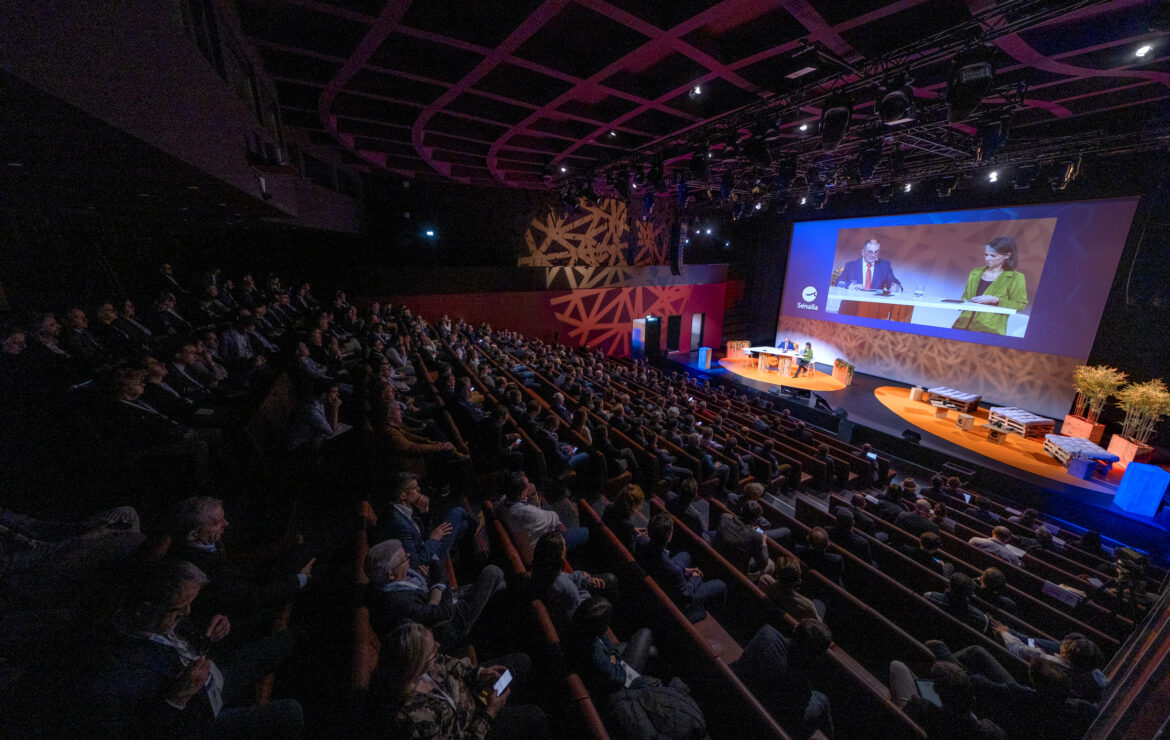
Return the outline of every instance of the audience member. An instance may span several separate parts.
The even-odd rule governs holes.
[[[720,580],[704,580],[702,570],[690,566],[691,558],[689,553],[681,550],[673,554],[667,549],[673,537],[673,521],[669,514],[661,513],[651,518],[648,527],[648,538],[638,542],[635,555],[647,574],[653,577],[692,622],[698,622],[705,617],[709,609],[717,613],[721,611],[726,599],[726,585]]]
[[[831,630],[822,622],[815,619],[804,619],[794,628],[792,637],[785,637],[770,625],[761,627],[745,647],[742,655],[730,667],[784,728],[789,730],[794,738],[804,739],[819,731],[833,738],[833,723],[828,697],[811,687],[811,679],[832,643]]]
[[[992,538],[973,537],[968,540],[969,544],[980,550],[987,552],[1017,567],[1021,566],[1020,556],[1009,547],[1013,539],[1013,534],[1009,529],[1003,526],[997,526],[992,529]]]

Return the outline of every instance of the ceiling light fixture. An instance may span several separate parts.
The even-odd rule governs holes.
[[[800,199],[800,204],[804,206],[807,202],[807,197],[803,196]]]
[[[1135,51],[1135,56],[1139,57],[1145,57],[1153,50],[1152,46],[1148,44],[1144,44]]]
[[[790,73],[785,75],[785,79],[794,80],[816,71],[817,70],[817,66],[806,65]]]
[[[905,183],[903,187],[903,191],[909,193],[907,192],[911,192],[912,188],[912,183]]]
[[[948,107],[948,115],[950,123],[957,123],[969,118],[990,90],[994,79],[994,68],[991,62],[991,49],[984,45],[967,50],[956,56],[952,73],[947,86],[946,99]]]
[[[559,170],[560,170],[561,173],[567,173],[568,169],[564,166],[560,166]]]
[[[836,92],[829,96],[822,111],[820,126],[823,148],[827,151],[835,149],[841,142],[849,127],[852,116],[852,103],[844,93]]]
[[[989,173],[988,177],[989,181],[993,183],[998,181],[998,172],[994,170]]]
[[[997,120],[985,122],[978,127],[976,134],[976,144],[975,161],[980,164],[997,156],[1009,140],[1009,120],[1005,118]]]
[[[807,131],[809,127],[807,123],[806,123],[799,125],[799,131],[803,132]]]
[[[688,94],[690,100],[694,101],[700,99],[703,93],[702,89],[700,85],[696,85],[692,87]]]
[[[914,93],[907,80],[889,80],[881,85],[878,89],[875,102],[875,107],[884,125],[895,125],[913,120]]]

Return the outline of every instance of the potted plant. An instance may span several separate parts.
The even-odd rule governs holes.
[[[835,358],[833,366],[833,378],[847,386],[851,383],[855,368],[853,364],[841,358]]]
[[[1153,449],[1147,443],[1161,417],[1170,413],[1170,392],[1162,380],[1156,379],[1141,383],[1132,383],[1116,393],[1118,404],[1126,413],[1122,431],[1111,438],[1108,450],[1120,457],[1119,466],[1125,466],[1131,461],[1143,462],[1149,459]]]
[[[1100,413],[1107,399],[1118,391],[1127,378],[1124,372],[1108,366],[1093,366],[1081,365],[1074,369],[1073,383],[1077,392],[1073,413],[1066,416],[1061,429],[1062,433],[1069,436],[1086,438],[1095,443],[1100,443],[1104,430],[1104,424],[1098,423]]]
[[[840,275],[843,271],[843,267],[834,267],[831,274],[830,284],[830,288],[837,285],[837,280]]]

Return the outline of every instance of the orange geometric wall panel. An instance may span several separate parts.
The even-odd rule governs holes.
[[[682,314],[694,287],[689,285],[621,288],[573,291],[567,295],[551,298],[550,304],[560,325],[566,328],[567,337],[561,340],[567,344],[601,349],[607,354],[615,356],[627,356],[630,351],[631,323],[633,319],[649,315],[666,316]]]
[[[598,267],[665,264],[670,230],[659,221],[636,221],[637,248],[633,260],[629,260],[629,243],[635,236],[630,229],[629,206],[624,200],[605,198],[594,204],[583,200],[571,214],[552,208],[534,217],[527,226],[518,266],[531,267],[587,266]]]

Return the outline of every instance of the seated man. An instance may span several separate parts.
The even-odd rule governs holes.
[[[1014,537],[1011,530],[1003,526],[997,526],[993,528],[991,538],[975,537],[969,538],[968,543],[980,550],[987,552],[1017,567],[1021,567],[1021,558],[1008,547]]]
[[[310,581],[315,560],[304,549],[295,548],[284,554],[270,572],[261,572],[247,568],[229,558],[222,541],[224,532],[230,523],[226,518],[222,501],[216,498],[204,496],[188,498],[176,507],[169,525],[171,540],[168,556],[193,563],[211,579],[204,589],[196,617],[208,617],[213,614],[225,614],[236,624],[236,634],[257,635],[270,629],[277,611],[293,600]]]
[[[759,577],[758,585],[777,607],[797,620],[808,619],[823,620],[826,608],[823,602],[803,596],[798,590],[802,582],[802,564],[795,556],[781,556],[777,558],[774,572],[770,575],[764,574]]]
[[[928,674],[940,703],[936,704],[920,695],[916,677],[902,661],[893,661],[890,666],[891,698],[906,714],[926,731],[928,740],[1006,740],[1006,735],[1000,727],[990,720],[977,717],[973,711],[975,703],[973,687],[966,670],[958,664],[945,661],[936,661]]]
[[[802,619],[795,628],[791,638],[783,636],[772,626],[765,624],[745,646],[742,656],[729,666],[782,726],[789,730],[794,738],[804,740],[819,731],[829,738],[833,737],[833,726],[828,696],[811,688],[810,678],[832,644],[832,635],[828,626],[816,619]]]
[[[584,527],[567,528],[561,522],[556,512],[542,508],[541,498],[536,488],[522,471],[510,474],[505,484],[505,500],[496,510],[497,515],[508,531],[522,558],[526,564],[531,563],[535,545],[541,536],[550,531],[558,530],[562,532],[567,549],[571,550],[585,543],[589,537],[589,530]]]
[[[930,502],[924,499],[916,499],[913,511],[903,512],[895,518],[895,526],[915,536],[919,536],[925,532],[932,532],[937,535],[940,527],[931,520],[931,507]]]
[[[471,536],[478,528],[478,522],[464,508],[457,506],[450,509],[443,521],[432,529],[427,530],[420,516],[430,512],[430,499],[421,492],[417,475],[410,473],[398,473],[391,476],[388,487],[388,502],[379,508],[379,521],[371,536],[371,541],[378,542],[389,539],[397,539],[411,556],[416,566],[428,566],[444,559],[456,544]]]
[[[927,600],[951,614],[980,633],[984,633],[987,629],[989,620],[984,612],[969,603],[975,592],[976,585],[974,580],[962,573],[955,573],[950,576],[948,585],[945,592],[926,592],[924,595]]]
[[[673,537],[673,521],[669,514],[661,513],[651,518],[647,528],[648,538],[639,541],[636,547],[636,559],[649,576],[655,579],[662,588],[687,616],[691,622],[701,621],[706,615],[709,608],[720,612],[726,600],[726,585],[719,580],[704,581],[702,570],[690,567],[691,555],[684,550],[672,555],[667,548]]]
[[[1078,632],[1069,633],[1059,642],[1022,636],[998,621],[992,620],[991,629],[1003,641],[1009,652],[1026,661],[1038,658],[1051,661],[1069,673],[1069,693],[1072,698],[1095,703],[1101,701],[1110,681],[1100,669],[1105,663],[1104,656],[1098,646],[1089,638]]]
[[[846,507],[842,506],[836,508],[836,526],[829,531],[830,540],[835,544],[852,553],[867,563],[876,565],[873,559],[869,541],[863,536],[854,531],[854,514]]]
[[[186,618],[208,577],[188,562],[169,559],[151,564],[130,581],[114,618],[115,633],[98,670],[81,678],[80,695],[84,709],[80,734],[89,737],[203,737],[275,735],[299,736],[304,721],[301,706],[293,699],[280,699],[254,707],[255,683],[294,653],[294,642],[290,632],[282,631],[232,653],[221,653],[215,647],[230,631],[229,619],[218,614],[205,624],[194,625]]]
[[[365,602],[370,611],[370,624],[377,634],[385,634],[406,620],[418,622],[436,632],[443,644],[458,644],[465,640],[493,594],[504,586],[504,574],[498,566],[489,564],[481,570],[473,587],[460,589],[457,596],[445,581],[445,568],[423,566],[421,571],[411,567],[411,556],[398,540],[390,539],[373,546],[367,555],[364,567],[369,583]]]
[[[844,568],[844,560],[841,555],[829,552],[830,537],[823,527],[815,527],[809,531],[806,544],[796,546],[796,554],[808,567],[819,572],[834,583],[841,584],[841,579]]]
[[[938,556],[939,544],[939,538],[937,534],[930,532],[925,532],[919,538],[919,544],[917,548],[908,544],[900,546],[900,550],[904,555],[935,572],[949,578],[954,571],[954,566],[941,560]]]

